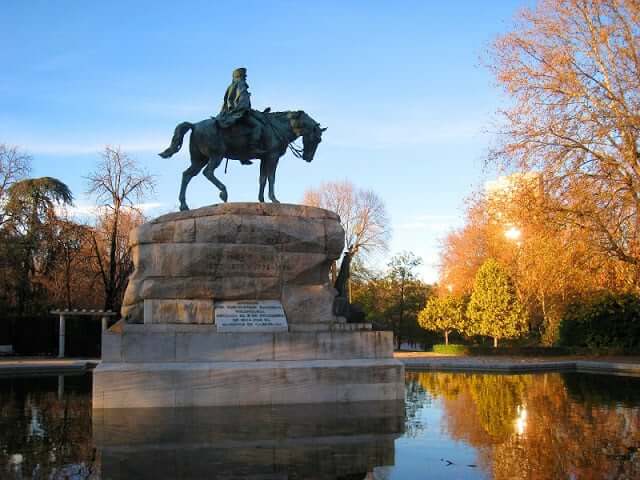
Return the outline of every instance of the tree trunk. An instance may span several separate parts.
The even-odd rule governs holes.
[[[445,340],[445,345],[448,345],[449,344],[448,340],[448,336],[449,332],[447,331],[444,332]]]
[[[497,337],[493,337],[493,344],[494,348],[497,348],[498,346],[498,341]]]
[[[399,308],[398,331],[398,349],[400,349],[400,343],[401,345],[400,337],[402,329],[403,324],[404,308],[404,282],[403,280],[401,284],[400,301]]]
[[[65,264],[65,281],[66,299],[67,309],[71,311],[71,270],[70,261],[67,257]]]
[[[105,310],[115,310],[116,282],[116,273],[117,263],[116,254],[119,214],[119,205],[116,205],[114,212],[113,227],[111,233],[109,259],[109,269],[108,282],[105,294]]]

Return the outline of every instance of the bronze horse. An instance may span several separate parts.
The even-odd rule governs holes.
[[[203,175],[220,189],[220,198],[226,203],[228,196],[226,186],[213,174],[224,158],[250,163],[251,159],[260,159],[259,201],[264,203],[264,190],[267,180],[269,184],[269,197],[272,202],[278,203],[274,190],[276,169],[280,159],[289,147],[294,154],[308,162],[312,161],[324,130],[319,124],[303,111],[294,111],[266,113],[251,111],[263,125],[262,142],[263,152],[250,152],[248,148],[248,128],[240,123],[226,129],[219,128],[214,118],[204,120],[197,123],[184,122],[177,125],[170,146],[158,155],[167,159],[181,149],[185,132],[192,130],[189,144],[191,164],[183,173],[179,198],[181,210],[189,210],[185,199],[187,186],[192,178],[204,168]],[[300,136],[304,139],[302,150],[290,144]]]

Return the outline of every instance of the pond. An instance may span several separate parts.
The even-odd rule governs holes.
[[[270,408],[145,409],[91,411],[91,376],[0,378],[0,479],[158,479],[162,478],[341,479],[495,478],[499,479],[640,478],[640,378],[570,373],[553,373],[518,375],[449,373],[409,371],[406,376],[406,403],[373,402],[349,405],[311,405]]]

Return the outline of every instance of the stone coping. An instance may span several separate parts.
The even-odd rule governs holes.
[[[531,359],[524,357],[505,358],[483,357],[458,357],[454,356],[444,357],[413,357],[395,354],[395,358],[403,363],[407,369],[442,371],[476,372],[526,373],[547,372],[552,371],[561,372],[596,373],[635,376],[640,376],[640,362],[636,361],[587,360],[579,359]]]
[[[395,359],[367,359],[331,360],[324,359],[314,360],[245,361],[178,362],[153,362],[101,363],[99,369],[101,373],[110,372],[138,372],[142,371],[151,372],[178,371],[182,370],[187,371],[217,369],[250,370],[288,369],[307,368],[329,368],[352,367],[386,367],[396,367],[402,364]]]
[[[37,376],[50,375],[73,374],[80,374],[92,369],[100,363],[100,359],[73,359],[41,358],[25,358],[15,357],[11,358],[0,359],[0,376]]]
[[[269,216],[306,217],[306,218],[339,220],[339,216],[334,212],[321,208],[303,205],[281,203],[277,204],[271,203],[241,202],[230,202],[228,203],[216,204],[186,211],[169,213],[153,219],[150,223],[155,224],[193,218],[223,215],[246,215]]]

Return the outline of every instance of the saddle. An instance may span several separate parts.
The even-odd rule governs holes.
[[[265,114],[271,112],[269,107],[262,112],[251,110],[240,118],[230,126],[225,128],[220,127],[219,122],[215,121],[215,128],[219,128],[220,132],[224,139],[232,154],[231,158],[240,160],[243,165],[252,165],[251,159],[257,157],[266,152],[259,146],[251,146],[251,138],[255,127],[248,121],[247,117],[251,115],[252,123],[260,123],[264,129],[266,122]],[[262,131],[261,137],[265,134]]]
[[[242,119],[237,122],[229,127],[225,128],[218,127],[225,140],[239,140],[245,137],[248,139],[253,129],[250,125],[247,125],[243,119]]]

